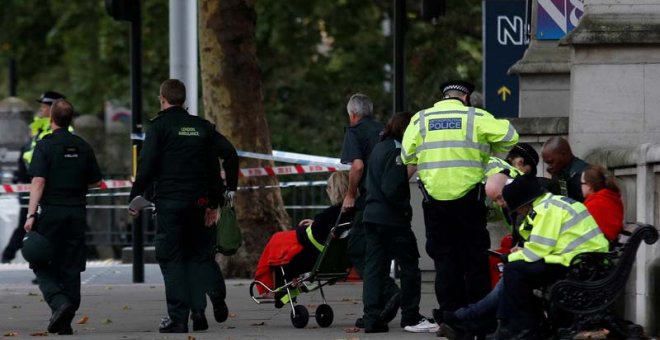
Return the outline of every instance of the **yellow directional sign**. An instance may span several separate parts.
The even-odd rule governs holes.
[[[511,90],[507,87],[506,86],[502,86],[497,90],[497,94],[501,96],[503,102],[507,100],[507,96],[511,94]]]

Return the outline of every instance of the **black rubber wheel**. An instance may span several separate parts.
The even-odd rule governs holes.
[[[321,304],[316,308],[315,317],[318,325],[323,328],[329,327],[332,323],[334,318],[334,314],[332,309],[329,305],[325,304]]]
[[[291,311],[290,317],[292,323],[294,327],[299,328],[305,328],[309,321],[309,313],[306,307],[302,305],[297,305],[294,307],[295,313],[295,317],[294,315],[294,311]]]

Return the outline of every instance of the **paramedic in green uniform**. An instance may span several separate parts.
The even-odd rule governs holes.
[[[225,284],[219,267],[215,261],[211,231],[218,217],[217,207],[222,199],[221,188],[220,167],[214,143],[217,133],[214,126],[206,120],[189,114],[183,107],[186,97],[185,85],[180,81],[172,78],[161,83],[160,100],[161,109],[156,118],[152,119],[140,154],[137,176],[131,191],[130,199],[143,194],[148,187],[155,184],[156,225],[155,254],[164,278],[168,316],[161,324],[159,329],[160,333],[188,333],[188,317],[192,313],[193,330],[206,330],[208,326],[200,300],[204,301],[203,294],[208,293],[214,306],[214,317],[219,323],[226,320],[228,312],[225,302]]]

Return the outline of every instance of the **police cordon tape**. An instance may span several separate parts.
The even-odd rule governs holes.
[[[246,177],[273,176],[318,173],[340,171],[333,167],[326,167],[313,165],[311,166],[303,166],[298,165],[294,166],[288,166],[240,169],[239,178]],[[132,187],[132,181],[128,180],[106,180],[101,183],[100,188],[93,188],[97,190],[119,189]],[[30,184],[18,184],[14,185],[0,185],[0,194],[19,193],[26,193],[30,191]],[[239,188],[239,190],[280,187],[299,186],[304,185],[290,185],[285,182],[278,186],[259,186]],[[292,183],[317,183],[315,182],[289,182]],[[325,181],[320,181],[324,183]]]
[[[240,157],[293,163],[297,163],[296,165],[253,168],[239,169],[239,178],[248,177],[273,176],[305,174],[331,172],[348,170],[351,167],[340,163],[339,159],[327,157],[273,150],[273,154],[269,155],[242,151],[237,151]],[[102,182],[100,187],[95,189],[99,190],[129,188],[132,187],[132,181],[128,180],[107,180]],[[4,185],[0,186],[0,194],[5,193],[24,193],[29,192],[30,184],[18,184],[16,185]],[[258,187],[249,187],[254,189],[261,188],[275,187],[276,186],[262,186]],[[306,182],[294,182],[297,183],[308,183]],[[287,187],[280,185],[278,187]]]

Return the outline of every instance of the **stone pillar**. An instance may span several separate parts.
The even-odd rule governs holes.
[[[584,0],[585,11],[578,26],[560,41],[561,45],[569,47],[571,52],[569,135],[574,152],[579,155],[592,154],[606,148],[639,148],[637,175],[636,216],[639,221],[655,223],[654,187],[655,175],[651,169],[647,155],[651,144],[660,144],[660,46],[660,1],[620,0]],[[660,292],[660,287],[653,283],[659,279],[652,269],[658,258],[658,246],[650,247],[643,245],[637,255],[635,269],[632,273],[626,291],[625,316],[645,327],[648,334],[656,334],[658,326],[651,321],[659,313],[653,303]]]
[[[559,43],[572,49],[570,112],[569,134],[574,151],[579,155],[599,147],[628,147],[647,143],[660,142],[660,113],[660,96],[658,92],[660,85],[660,2],[629,0],[584,0],[585,12],[578,26]]]
[[[536,34],[538,2],[532,0],[531,31],[530,44],[523,57],[509,69],[509,74],[518,75],[519,79],[520,92],[519,117],[523,118],[532,117],[568,117],[569,112],[570,70],[570,48],[558,45],[556,40],[538,40]]]

